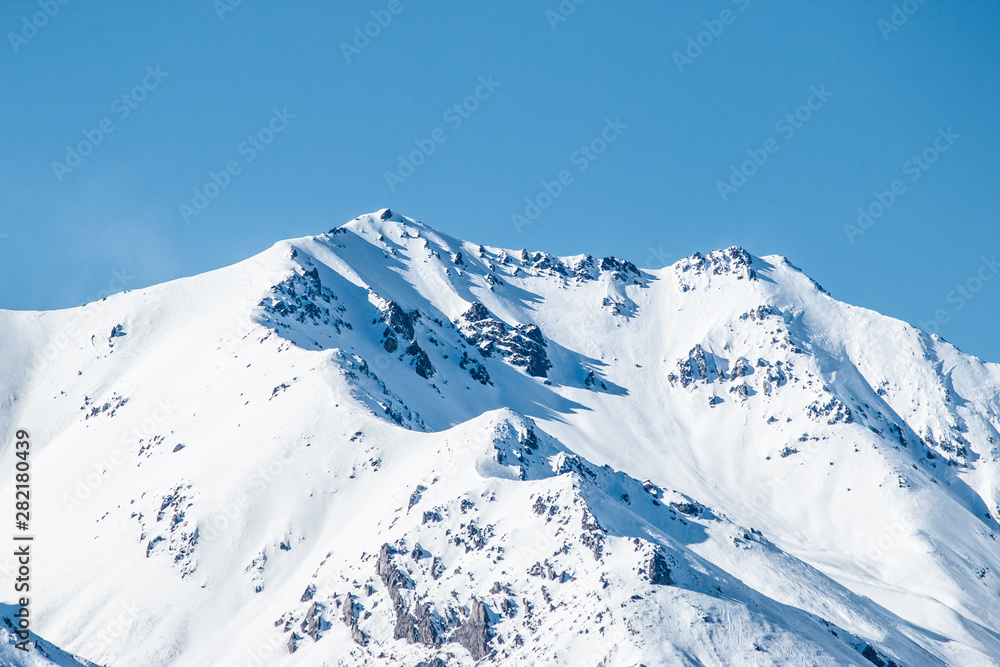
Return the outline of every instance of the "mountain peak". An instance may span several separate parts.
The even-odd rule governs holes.
[[[397,213],[388,208],[384,208],[376,211],[358,216],[353,220],[343,225],[339,228],[364,234],[373,232],[383,234],[388,230],[396,230],[400,232],[413,231],[418,235],[420,231],[435,231],[418,221]]]
[[[998,522],[1000,515],[1000,365],[985,364],[900,322],[819,294],[806,276],[777,256],[755,257],[738,247],[691,255],[664,269],[644,270],[615,257],[506,250],[460,241],[389,209],[380,209],[320,235],[286,241],[233,267],[129,293],[84,308],[38,313],[0,311],[4,372],[0,374],[0,423],[35,424],[31,437],[46,448],[33,465],[55,492],[33,497],[38,534],[58,535],[75,549],[40,550],[35,615],[45,620],[46,640],[82,649],[81,665],[214,665],[246,652],[281,652],[290,667],[336,659],[347,665],[665,664],[679,656],[703,664],[991,664],[1000,652]],[[120,635],[93,642],[94,628],[112,627],[125,609],[131,614]],[[0,572],[17,566],[0,555]]]

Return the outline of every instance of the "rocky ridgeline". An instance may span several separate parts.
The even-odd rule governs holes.
[[[523,250],[513,256],[502,250],[493,256],[480,246],[479,257],[486,262],[486,266],[492,273],[498,270],[497,264],[504,266],[513,277],[534,276],[555,276],[565,279],[576,279],[582,282],[598,280],[603,273],[609,273],[611,278],[624,284],[644,285],[641,272],[633,263],[610,256],[599,260],[590,255],[568,258],[560,258],[543,252]]]
[[[272,328],[287,330],[291,328],[290,321],[331,329],[340,335],[342,328],[352,329],[351,323],[346,322],[339,316],[345,312],[344,306],[336,304],[338,300],[335,294],[323,285],[320,279],[318,269],[314,266],[310,268],[301,267],[290,276],[271,288],[271,292],[258,305],[262,312],[262,323]],[[298,257],[296,250],[292,249],[292,258]]]
[[[381,321],[386,325],[382,332],[382,344],[384,349],[391,354],[402,348],[404,355],[411,357],[411,364],[416,374],[426,379],[432,378],[436,372],[426,352],[420,346],[416,339],[416,333],[415,326],[420,318],[419,310],[405,311],[396,303],[390,300],[383,300],[379,307],[381,312]]]
[[[675,264],[675,272],[682,291],[688,291],[695,288],[698,282],[696,278],[704,276],[731,276],[739,280],[746,279],[753,282],[758,279],[751,255],[742,248],[737,246],[733,246],[723,250],[712,251],[707,256],[697,252],[690,256],[679,261]]]
[[[611,256],[598,260],[589,254],[581,258],[573,258],[567,262],[566,270],[562,275],[571,275],[583,281],[597,280],[603,272],[609,273],[613,279],[624,284],[643,284],[640,270],[633,264],[625,260],[621,260]]]
[[[552,367],[545,350],[547,344],[539,327],[533,324],[510,326],[498,319],[482,303],[476,302],[456,321],[456,325],[468,344],[474,346],[485,357],[499,356],[512,365],[524,369],[529,375],[545,378]]]

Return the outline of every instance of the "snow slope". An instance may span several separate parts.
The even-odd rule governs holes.
[[[57,312],[0,312],[0,425],[29,429],[33,443],[33,628],[65,650],[100,665],[577,665],[1000,665],[1000,370],[902,322],[836,301],[782,256],[754,257],[737,247],[693,256],[658,271],[641,270],[624,260],[488,248],[456,239],[384,209],[321,235],[286,241],[234,266]],[[11,475],[4,475],[0,495],[13,496]],[[12,461],[12,443],[3,443],[0,460]],[[5,580],[14,565],[0,556]]]

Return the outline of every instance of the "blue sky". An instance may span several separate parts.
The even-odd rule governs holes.
[[[318,233],[385,205],[461,238],[497,246],[622,256],[642,266],[663,266],[693,252],[740,244],[755,254],[784,254],[837,297],[934,330],[968,352],[1000,362],[1000,267],[992,268],[1000,249],[1000,9],[997,2],[785,2],[754,0],[670,3],[642,2],[436,3],[402,0],[326,3],[193,0],[181,3],[103,3],[6,0],[0,11],[0,308],[43,309],[80,305],[111,289],[139,287],[237,262],[284,238]]]

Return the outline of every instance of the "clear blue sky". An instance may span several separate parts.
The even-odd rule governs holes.
[[[43,309],[80,305],[113,286],[139,287],[237,262],[284,238],[318,233],[386,205],[456,236],[496,246],[621,256],[643,266],[659,266],[690,254],[739,243],[755,254],[784,254],[840,299],[933,328],[968,352],[1000,362],[1000,274],[981,263],[1000,253],[1000,10],[996,1],[860,2],[747,1],[470,3],[377,0],[352,3],[261,2],[257,0],[109,3],[5,0],[0,12],[0,308]],[[880,215],[851,233],[860,206]],[[399,159],[421,149],[429,152],[411,172]],[[545,207],[525,212],[527,197]],[[517,227],[512,214],[535,218]],[[82,156],[66,155],[83,141]]]

